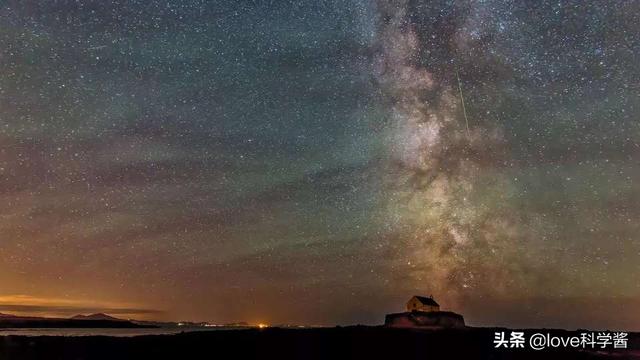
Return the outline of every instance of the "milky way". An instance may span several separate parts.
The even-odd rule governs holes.
[[[88,309],[144,318],[317,324],[380,323],[385,313],[399,311],[412,294],[433,294],[444,308],[462,313],[471,325],[639,328],[640,316],[639,160],[638,95],[640,75],[639,3],[632,0],[602,3],[470,1],[149,1],[8,1],[0,4],[0,201],[0,311],[65,316]]]
[[[405,1],[379,3],[378,78],[391,103],[391,169],[390,212],[395,217],[403,254],[394,267],[406,275],[400,282],[408,289],[419,288],[439,294],[450,303],[463,305],[473,302],[521,304],[536,317],[558,317],[558,309],[576,303],[592,308],[588,298],[597,294],[621,308],[630,292],[626,290],[607,294],[595,283],[612,273],[612,249],[617,249],[619,270],[629,278],[637,276],[637,268],[624,264],[625,240],[601,232],[589,222],[609,222],[621,232],[633,228],[625,198],[634,194],[620,195],[632,182],[633,166],[622,159],[637,155],[637,146],[630,137],[621,138],[621,144],[608,144],[606,153],[601,149],[610,135],[590,129],[588,123],[623,116],[626,110],[607,107],[608,114],[596,120],[592,111],[583,113],[587,101],[575,93],[595,92],[588,88],[599,82],[601,91],[618,86],[611,101],[628,103],[631,75],[590,73],[588,69],[612,60],[611,68],[620,69],[628,65],[630,47],[603,50],[612,45],[593,31],[594,24],[584,25],[585,17],[601,23],[614,20],[617,9],[605,9],[553,6],[537,8],[490,2],[446,6]],[[611,164],[610,155],[618,158],[616,175],[618,191],[604,200],[593,182],[604,173],[603,164]],[[625,54],[621,59],[601,59],[607,51]],[[621,212],[611,217],[600,212],[611,206]],[[514,122],[525,119],[527,128],[516,130]],[[567,133],[562,122],[571,122],[574,132]],[[610,120],[612,126],[625,126],[619,120]],[[557,189],[538,184],[553,181]],[[464,99],[464,87],[473,94]],[[465,116],[464,102],[472,110]],[[621,83],[613,84],[611,77],[618,77]],[[627,39],[631,34],[617,28]],[[540,33],[539,38],[522,33]],[[524,140],[520,131],[529,132]],[[569,106],[571,115],[562,112]],[[628,245],[638,243],[628,238]]]
[[[403,257],[410,287],[423,288],[439,294],[450,301],[464,292],[507,291],[514,287],[525,286],[532,281],[525,272],[535,270],[526,266],[530,258],[517,251],[519,247],[528,252],[536,250],[528,240],[529,232],[524,230],[505,203],[510,184],[502,177],[493,174],[502,166],[504,139],[499,129],[475,126],[468,128],[467,121],[462,120],[464,96],[460,87],[453,89],[451,84],[437,83],[427,65],[420,64],[420,47],[423,41],[409,18],[407,3],[389,3],[382,5],[381,44],[382,53],[379,59],[379,76],[382,85],[392,98],[391,135],[388,141],[393,165],[390,176],[398,191],[391,190],[391,210],[398,218],[401,226],[409,227],[407,234],[401,229],[406,253]],[[448,75],[457,79],[454,58]],[[483,287],[488,281],[492,283],[492,288]]]

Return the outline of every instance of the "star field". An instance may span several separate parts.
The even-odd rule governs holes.
[[[411,294],[433,294],[443,308],[462,313],[471,325],[583,327],[637,329],[640,323],[640,241],[638,237],[640,156],[638,119],[640,72],[639,2],[627,1],[596,3],[553,1],[526,3],[495,1],[192,1],[8,1],[0,3],[0,201],[0,312],[20,303],[34,304],[31,313],[64,314],[87,308],[156,319],[318,324],[381,323],[383,314],[400,310]]]

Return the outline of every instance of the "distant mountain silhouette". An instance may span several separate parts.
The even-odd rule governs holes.
[[[102,313],[95,313],[97,314],[85,315],[80,314],[72,317],[71,319],[74,320],[96,320],[117,321],[128,321],[128,320],[116,318],[106,314]]]
[[[18,317],[20,318],[23,316],[20,316],[12,314],[0,313],[0,318],[14,318]]]
[[[0,313],[0,320],[20,320],[24,321],[31,320],[38,320],[45,319],[47,318],[32,316],[21,316],[12,314]]]
[[[151,324],[139,324],[126,320],[116,318],[102,313],[89,315],[78,315],[71,318],[55,318],[41,317],[19,316],[8,314],[0,313],[0,328],[154,328],[159,326]]]
[[[247,327],[250,325],[246,322],[242,321],[243,322],[239,322],[227,323],[222,326],[229,327]]]

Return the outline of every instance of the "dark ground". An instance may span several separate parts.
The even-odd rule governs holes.
[[[130,338],[102,337],[36,337],[8,336],[0,337],[0,359],[209,359],[219,358],[302,359],[465,359],[640,359],[640,333],[629,334],[628,350],[609,350],[605,352],[579,350],[549,350],[535,351],[528,349],[493,349],[494,332],[503,329],[475,328],[456,330],[417,330],[357,326],[344,328],[284,329],[277,328],[199,332],[174,335],[142,336]],[[557,330],[525,330],[529,334],[535,332],[550,332],[556,335],[579,335],[579,333]]]

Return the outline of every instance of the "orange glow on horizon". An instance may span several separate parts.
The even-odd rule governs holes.
[[[113,302],[95,302],[82,299],[76,299],[49,297],[41,297],[22,294],[12,294],[10,295],[0,295],[0,313],[23,316],[62,317],[67,317],[79,314],[86,315],[94,313],[106,313],[112,316],[128,319],[133,318],[143,320],[150,317],[149,311],[139,308],[136,304]],[[138,308],[139,313],[135,312]]]

